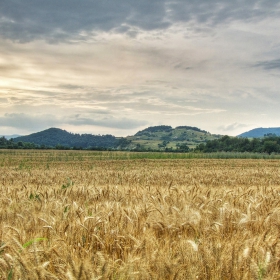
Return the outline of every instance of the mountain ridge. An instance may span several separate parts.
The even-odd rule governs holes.
[[[251,130],[245,132],[238,135],[236,136],[238,137],[257,138],[264,137],[270,135],[280,136],[280,127],[271,127],[267,128],[259,127],[260,128],[255,128]]]

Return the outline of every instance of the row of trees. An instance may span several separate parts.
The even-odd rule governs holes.
[[[251,140],[247,138],[240,138],[224,136],[222,138],[209,141],[208,142],[199,144],[195,149],[195,151],[203,152],[207,153],[224,151],[227,152],[245,152],[266,153],[270,154],[273,153],[280,153],[280,137],[275,136],[260,138],[255,138]]]
[[[190,149],[186,143],[178,143],[175,148],[177,149],[167,148],[168,141],[163,141],[163,143],[158,145],[158,151],[177,152],[188,152],[190,151],[206,153],[219,152],[242,152],[269,153],[267,154],[276,153],[280,153],[280,137],[276,136],[273,136],[261,138],[255,138],[251,140],[247,138],[240,138],[225,136],[221,137],[223,138],[208,141],[204,143],[199,144],[194,150]],[[116,150],[117,148],[121,150],[126,150],[131,143],[131,141],[124,138],[118,139],[118,146],[107,147],[108,143],[104,146],[100,145],[101,143],[98,143],[100,146],[92,146],[84,147],[80,145],[75,145],[71,147],[59,144],[54,145],[50,146],[43,144],[36,144],[28,142],[21,142],[23,141],[16,142],[12,139],[7,140],[5,137],[0,137],[0,149],[53,149],[53,148],[62,150],[71,149],[76,150],[80,149],[97,150]],[[136,148],[132,149],[138,151],[146,151],[139,143]]]
[[[199,132],[208,133],[207,131],[199,129],[199,128],[191,126],[179,126],[175,128],[178,129],[182,129],[191,130]]]
[[[90,150],[108,150],[115,149],[112,147],[94,146],[84,147],[78,144],[71,147],[67,145],[63,145],[59,144],[54,145],[36,144],[28,142],[23,142],[21,141],[17,142],[12,139],[7,140],[5,137],[1,137],[0,140],[0,149],[49,149],[68,150],[81,150],[85,149]]]
[[[33,143],[24,143],[20,141],[21,142],[14,142],[14,140],[12,139],[7,140],[5,137],[0,137],[0,149],[34,149],[38,146]]]

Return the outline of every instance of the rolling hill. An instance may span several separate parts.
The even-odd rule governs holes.
[[[112,148],[117,147],[118,140],[115,136],[109,135],[105,135],[99,136],[101,135],[83,134],[74,134],[58,128],[50,128],[40,132],[35,133],[25,136],[14,138],[14,142],[24,142],[33,143],[40,146],[57,147],[55,146],[59,145],[71,148],[73,147],[82,148],[100,147],[105,148]]]
[[[28,135],[14,138],[14,142],[34,143],[38,146],[47,147],[57,147],[62,146],[70,148],[76,147],[77,148],[106,148],[124,150],[158,150],[179,149],[185,151],[190,148],[195,148],[198,144],[203,143],[209,140],[219,139],[222,135],[216,135],[200,129],[196,127],[186,126],[181,126],[174,128],[170,126],[160,125],[162,126],[157,126],[149,127],[143,130],[139,131],[133,136],[121,137],[116,137],[112,135],[108,135],[74,134],[58,128],[50,128],[46,130]]]
[[[170,126],[160,125],[162,126],[157,126],[149,127],[141,131],[137,132],[134,136],[129,136],[125,138],[131,143],[128,147],[132,148],[136,146],[141,147],[144,149],[158,149],[162,150],[169,149],[176,149],[186,145],[190,148],[195,148],[199,143],[204,143],[209,140],[219,139],[222,135],[216,135],[200,129],[196,127],[188,126],[180,126],[173,128]]]
[[[273,128],[256,128],[238,135],[238,137],[256,138],[258,138],[271,135],[280,136],[280,127],[275,127]]]

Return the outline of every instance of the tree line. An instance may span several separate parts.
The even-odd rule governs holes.
[[[195,151],[200,152],[208,153],[215,152],[242,152],[265,153],[269,154],[274,153],[280,153],[280,137],[276,136],[272,136],[261,138],[253,138],[251,141],[247,138],[240,138],[234,137],[224,136],[219,139],[212,140],[205,143],[199,144],[195,149]]]
[[[262,138],[254,138],[251,140],[247,138],[241,138],[224,136],[219,139],[210,140],[205,143],[200,143],[195,149],[190,149],[186,143],[179,143],[176,145],[176,149],[166,147],[168,142],[159,145],[158,149],[153,149],[153,151],[178,152],[199,152],[203,153],[226,152],[241,152],[264,153],[270,154],[273,153],[280,153],[280,137],[276,136],[269,136]],[[109,143],[105,141],[102,146],[101,140],[97,146],[94,145],[85,147],[83,142],[83,145],[76,144],[72,146],[59,144],[54,145],[36,144],[30,142],[16,141],[13,139],[7,139],[4,137],[0,137],[0,149],[45,149],[74,150],[128,150],[127,148],[131,143],[131,141],[124,138],[121,138],[111,146],[108,145]],[[138,143],[137,147],[130,149],[136,151],[148,151]],[[147,150],[151,152],[151,149]]]
[[[79,145],[77,142],[77,144],[73,146],[58,144],[55,145],[37,144],[29,142],[15,141],[12,139],[7,140],[5,137],[0,137],[0,149],[48,149],[69,150],[102,150],[100,151],[106,150],[110,150],[114,149],[113,147],[99,146],[90,146],[86,147],[83,145]]]

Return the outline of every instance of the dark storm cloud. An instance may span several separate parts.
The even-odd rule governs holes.
[[[24,42],[31,41],[37,39],[42,39],[52,42],[64,41],[73,39],[86,40],[86,36],[81,33],[86,32],[111,31],[119,33],[125,33],[129,36],[134,36],[138,33],[137,29],[144,30],[166,29],[174,23],[194,21],[200,23],[207,23],[211,25],[229,21],[235,19],[248,20],[270,16],[279,16],[279,1],[261,1],[253,0],[243,1],[235,0],[231,1],[199,0],[195,1],[187,0],[176,0],[172,1],[162,0],[121,0],[117,1],[109,0],[105,1],[95,0],[82,1],[70,0],[62,0],[58,1],[54,0],[2,0],[0,3],[0,36],[17,41]]]
[[[187,21],[193,19],[199,22],[209,22],[213,24],[216,24],[236,19],[246,20],[250,20],[254,18],[260,17],[271,16],[275,16],[279,14],[279,1],[260,1],[256,0],[240,1],[240,0],[222,1],[212,0],[208,1],[202,0],[192,1],[179,0],[175,1],[170,1],[169,4],[170,11],[173,20],[180,21]]]
[[[124,26],[121,30],[122,24],[127,24],[140,27],[147,30],[167,27],[170,24],[164,19],[165,15],[164,1],[136,1],[132,0],[118,1],[89,1],[63,0],[59,1],[51,0],[46,1],[44,0],[28,0],[24,1],[20,0],[10,0],[8,1],[1,1],[0,6],[0,33],[3,37],[18,41],[30,41],[36,39],[46,39],[50,41],[62,41],[69,38],[81,38],[80,32],[84,31],[88,32],[95,31],[108,31],[118,27],[118,32],[129,32],[130,28]]]
[[[268,70],[272,70],[277,69],[275,70],[280,70],[280,59],[276,59],[274,60],[266,61],[262,61],[255,64],[254,66],[257,67],[264,68],[262,69]]]

